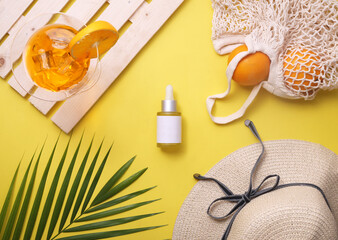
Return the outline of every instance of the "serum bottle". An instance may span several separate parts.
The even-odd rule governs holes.
[[[161,111],[157,113],[157,147],[167,147],[176,146],[181,143],[181,127],[182,123],[181,118],[181,113],[177,111],[176,101],[174,100],[173,93],[173,88],[170,84],[166,88],[166,93],[165,100],[162,100]]]

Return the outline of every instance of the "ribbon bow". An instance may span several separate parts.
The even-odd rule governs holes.
[[[249,187],[247,191],[243,194],[235,194],[226,186],[215,178],[202,176],[199,174],[194,174],[194,178],[198,180],[211,180],[215,182],[220,188],[224,192],[225,196],[216,199],[210,204],[208,208],[207,213],[210,217],[216,220],[222,220],[227,218],[233,215],[221,240],[225,240],[227,239],[234,221],[239,212],[243,209],[245,205],[249,203],[252,199],[272,191],[282,188],[292,186],[308,186],[313,187],[320,191],[324,198],[329,208],[331,209],[324,193],[319,187],[313,184],[307,183],[291,183],[279,185],[280,176],[276,174],[269,175],[264,178],[257,188],[253,188],[253,179],[254,173],[263,156],[264,152],[264,145],[252,121],[246,119],[245,124],[252,132],[260,142],[262,147],[262,151],[257,160],[252,170],[251,170]],[[231,202],[236,203],[234,207],[224,216],[216,216],[211,213],[212,208],[216,203],[221,201],[227,201]],[[272,187],[262,188],[263,184],[270,179],[274,179],[274,183]]]

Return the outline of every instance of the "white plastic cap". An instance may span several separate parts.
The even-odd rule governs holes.
[[[173,93],[173,89],[172,85],[168,85],[166,88],[166,95],[165,100],[174,100]]]
[[[166,93],[165,100],[162,100],[162,112],[176,112],[176,101],[174,100],[173,91],[173,87],[170,85],[169,84],[166,88]]]

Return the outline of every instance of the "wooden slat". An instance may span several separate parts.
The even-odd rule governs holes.
[[[87,23],[92,17],[102,6],[106,1],[107,0],[77,0],[68,10],[66,13],[67,14],[75,17],[82,21],[82,22]]]
[[[14,76],[14,74],[11,78],[11,80],[16,86],[15,90],[22,96],[24,96],[28,93],[24,90],[27,89],[27,90],[30,89],[31,91],[32,87],[31,80],[30,80],[25,72],[25,68],[23,64],[20,64],[15,68],[14,72],[15,76],[20,78],[20,81],[21,85],[19,84]],[[23,86],[25,88],[22,88]],[[22,87],[21,86],[22,84]]]
[[[1,39],[21,15],[32,2],[34,0],[14,0],[16,1],[10,0],[0,0],[0,39]]]
[[[120,29],[125,23],[134,13],[144,1],[142,0],[110,0],[110,4],[104,12],[99,16],[97,20],[101,20],[109,22],[117,29]]]
[[[106,55],[102,61],[102,74],[101,78],[94,87],[85,93],[73,97],[66,101],[52,117],[52,121],[65,132],[68,133],[81,119],[113,82],[122,71],[171,15],[184,0],[154,0],[148,5],[144,6],[140,9],[142,13],[138,13],[138,17],[116,44]],[[119,59],[119,61],[112,61],[115,59]]]
[[[97,20],[102,20],[110,22],[118,31],[125,23],[131,17],[144,1],[142,0],[111,0],[109,6],[105,10],[99,17]],[[41,100],[37,98],[32,97],[28,99],[42,114],[47,114],[55,104],[57,102],[48,102]],[[75,14],[78,10],[70,9],[67,13],[71,10]],[[40,93],[42,91],[39,89],[35,90]],[[81,5],[78,7],[81,8]],[[76,1],[74,4],[75,5]]]

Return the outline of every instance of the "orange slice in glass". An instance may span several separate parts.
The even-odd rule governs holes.
[[[99,55],[103,54],[108,51],[111,47],[115,45],[119,37],[118,31],[109,23],[104,21],[97,21],[90,24],[77,33],[72,39],[69,44],[70,54],[75,59],[88,58],[96,58],[98,53]]]

